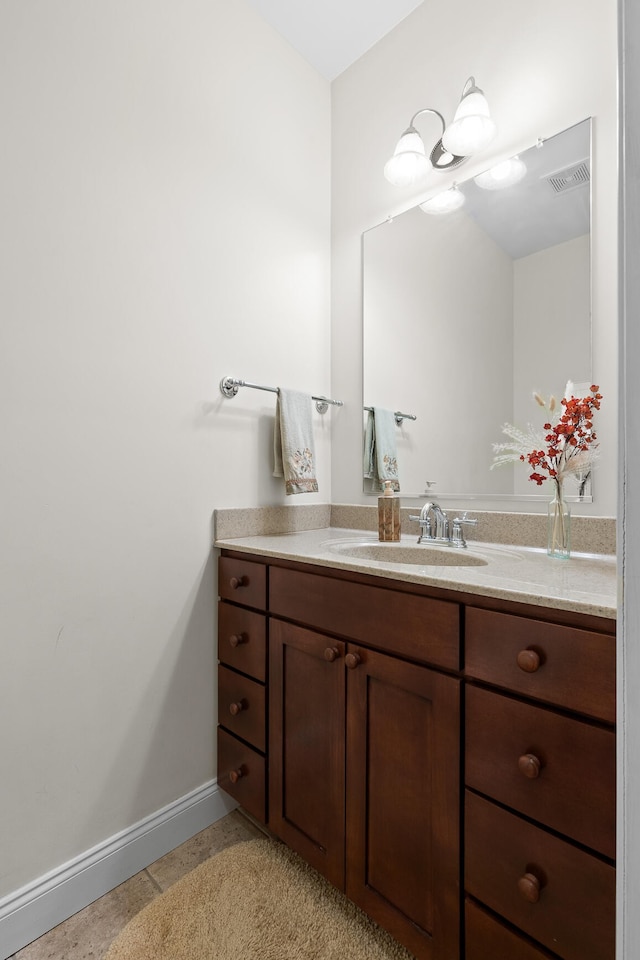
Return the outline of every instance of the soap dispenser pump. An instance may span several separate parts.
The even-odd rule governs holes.
[[[378,538],[380,542],[399,541],[401,537],[400,506],[399,498],[394,494],[393,481],[387,479],[384,483],[384,494],[378,498]]]

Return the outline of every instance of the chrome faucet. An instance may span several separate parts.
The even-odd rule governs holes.
[[[435,501],[428,501],[423,506],[419,516],[409,516],[410,520],[417,521],[420,525],[420,534],[418,538],[418,543],[425,541],[445,544],[463,548],[467,546],[463,531],[465,525],[477,525],[477,519],[468,519],[466,510],[461,516],[457,516],[450,521],[445,511]]]
[[[436,502],[428,502],[423,507],[421,513],[421,517],[427,519],[433,516],[433,539],[440,541],[449,541],[449,521],[447,515]]]

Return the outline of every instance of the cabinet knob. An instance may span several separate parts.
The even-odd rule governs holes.
[[[231,646],[235,648],[242,644],[247,642],[248,638],[246,634],[242,633],[241,634],[231,635],[229,638],[229,642]]]
[[[236,716],[244,710],[248,709],[248,706],[245,700],[243,700],[236,702],[232,702],[229,706],[229,711],[232,716]]]
[[[540,656],[534,649],[526,649],[520,651],[517,656],[517,663],[520,669],[528,673],[533,673],[537,671],[541,664]]]
[[[518,881],[517,885],[520,893],[529,903],[537,903],[540,897],[541,885],[540,881],[534,873],[526,872]]]
[[[518,767],[521,773],[526,777],[530,779],[535,779],[539,776],[542,764],[540,760],[536,755],[529,753],[519,756],[518,763]]]
[[[348,668],[353,670],[358,667],[361,662],[361,658],[359,654],[355,653],[350,653],[345,656],[345,663]]]
[[[237,589],[248,584],[248,577],[243,575],[239,577],[232,577],[229,582],[232,589]]]
[[[229,774],[229,778],[231,783],[235,784],[244,776],[244,772],[242,767],[232,770]]]
[[[334,647],[327,647],[324,651],[324,659],[329,662],[334,662],[339,656],[339,652],[338,648]]]

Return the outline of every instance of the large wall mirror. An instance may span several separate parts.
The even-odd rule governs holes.
[[[526,466],[518,464],[491,470],[493,443],[506,439],[500,431],[504,423],[543,425],[531,392],[562,397],[568,379],[577,384],[591,383],[590,183],[591,155],[591,120],[586,120],[520,153],[520,181],[497,188],[482,188],[475,179],[457,184],[466,202],[449,214],[432,215],[418,206],[367,231],[363,236],[363,406],[408,413],[417,419],[401,421],[396,434],[400,495],[422,497],[430,488],[432,496],[533,499],[548,499],[529,481]],[[364,491],[378,493],[366,479]],[[592,499],[588,485],[581,498]]]

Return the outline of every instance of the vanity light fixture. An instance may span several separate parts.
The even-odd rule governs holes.
[[[427,175],[431,169],[448,170],[456,167],[470,156],[485,148],[496,134],[497,128],[490,116],[488,105],[484,93],[476,86],[474,77],[469,77],[464,86],[461,99],[451,124],[447,127],[441,113],[433,108],[424,108],[416,112],[397,144],[393,156],[385,163],[384,174],[387,180],[397,186],[409,186],[417,183]],[[416,120],[424,114],[432,114],[438,117],[442,126],[442,135],[427,158],[424,143],[414,124]]]
[[[424,202],[419,204],[421,210],[426,213],[434,215],[441,215],[450,213],[459,208],[464,204],[465,198],[463,194],[454,183],[452,187],[435,195],[435,196]]]
[[[497,190],[512,186],[522,180],[526,173],[526,165],[517,155],[498,164],[486,171],[474,177],[474,182],[483,189],[492,190]]]

